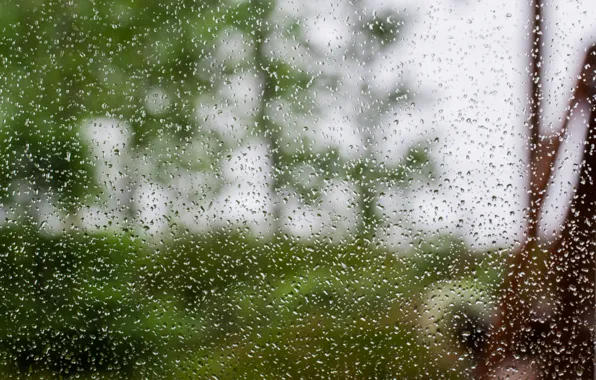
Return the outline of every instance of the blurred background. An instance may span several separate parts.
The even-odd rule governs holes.
[[[86,0],[64,1],[0,1],[0,370],[5,378],[221,378],[474,378],[507,271],[507,258],[524,239],[529,71],[532,16],[528,1],[318,1],[260,0],[192,1]],[[546,132],[559,128],[588,46],[596,39],[593,16],[596,6],[588,1],[555,0],[544,4],[541,118]],[[580,163],[586,121],[581,116],[569,126],[565,157],[548,192],[540,234],[552,237],[563,223]]]

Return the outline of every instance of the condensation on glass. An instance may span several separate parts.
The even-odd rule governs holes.
[[[25,379],[370,379],[554,379],[594,379],[596,171],[596,32],[593,20],[596,5],[586,0],[445,1],[136,0],[0,1],[0,378]]]

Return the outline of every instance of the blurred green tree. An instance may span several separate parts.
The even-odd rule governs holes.
[[[41,192],[60,201],[54,211],[65,210],[70,213],[81,207],[88,196],[101,191],[94,175],[94,165],[99,157],[92,157],[88,139],[84,135],[85,121],[96,118],[107,118],[121,123],[128,133],[123,152],[116,152],[122,161],[125,198],[120,208],[133,221],[138,219],[137,190],[145,174],[152,180],[159,180],[161,176],[154,173],[153,167],[162,168],[157,174],[172,170],[172,156],[178,169],[216,170],[217,154],[191,158],[174,148],[189,143],[200,127],[194,113],[196,97],[214,86],[202,71],[202,65],[212,54],[214,42],[226,19],[214,2],[177,1],[168,4],[158,1],[140,3],[127,0],[112,2],[84,0],[75,2],[51,2],[27,1],[0,4],[0,21],[4,28],[0,40],[0,75],[5,84],[0,94],[2,101],[2,138],[0,150],[3,166],[1,182],[3,204],[14,205],[16,198],[23,205],[18,212],[33,211],[40,198],[33,193]],[[172,141],[160,151],[154,148],[164,141]],[[150,169],[139,168],[140,163],[149,160]],[[22,186],[30,186],[30,193],[23,196]]]
[[[457,259],[442,251],[405,258],[367,243],[384,220],[378,203],[383,190],[406,185],[416,172],[428,177],[428,155],[422,146],[415,146],[395,165],[387,165],[377,149],[384,122],[407,92],[400,87],[377,92],[373,75],[375,57],[396,46],[403,21],[392,12],[368,16],[358,2],[352,10],[361,17],[353,23],[346,58],[361,78],[350,98],[353,123],[364,145],[362,155],[347,158],[340,145],[320,147],[302,131],[323,112],[317,105],[316,92],[337,92],[344,78],[315,69],[310,59],[323,62],[328,58],[309,43],[299,17],[283,13],[276,1],[259,0],[243,2],[98,0],[64,1],[27,0],[0,4],[0,121],[0,205],[7,214],[0,233],[0,365],[7,377],[114,377],[163,378],[250,375],[327,377],[451,376],[429,347],[417,344],[417,309],[431,284],[446,278]],[[184,211],[200,219],[226,183],[221,168],[241,142],[232,129],[245,124],[247,134],[266,144],[270,172],[270,218],[276,239],[261,239],[242,227],[217,230],[212,224],[204,234],[193,234],[180,219]],[[315,238],[299,244],[283,231],[285,199],[296,194],[301,202],[319,207],[324,187],[335,178],[355,184],[356,237],[368,238],[329,246]],[[157,182],[170,191],[167,236],[147,233],[141,187]],[[102,124],[117,123],[125,138],[119,147],[98,152],[86,135],[90,123]],[[87,207],[109,204],[110,196],[119,202],[107,212],[106,232],[91,231],[81,222]],[[256,91],[248,107],[226,93],[238,79],[241,74],[256,78]],[[197,173],[209,175],[214,182],[195,190],[176,184]],[[63,219],[59,228],[48,230],[42,214],[48,206]],[[225,55],[225,46],[240,36],[249,49],[237,48],[234,58]],[[98,171],[103,161],[117,168],[111,179]],[[219,118],[224,108],[235,109],[229,126]],[[201,115],[208,97],[215,103]],[[296,48],[296,57],[280,47]]]

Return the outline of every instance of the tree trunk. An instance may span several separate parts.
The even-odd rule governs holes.
[[[532,247],[526,244],[518,254],[511,270],[512,275],[506,285],[501,318],[491,333],[485,359],[479,369],[479,377],[488,378],[510,375],[505,368],[510,367],[524,378],[571,378],[594,379],[594,340],[595,290],[596,208],[596,110],[593,101],[596,97],[596,46],[589,50],[583,65],[583,70],[561,132],[564,136],[572,110],[580,103],[588,104],[590,113],[578,181],[564,221],[559,239],[549,247],[546,271],[533,268],[532,256],[525,251]],[[550,178],[553,166],[561,152],[560,138],[556,138],[546,145],[550,151],[545,154],[537,154],[534,159],[543,161],[533,165],[542,168],[545,176]],[[531,301],[544,297],[551,302],[546,305],[546,314],[536,317],[536,311]],[[541,194],[545,192],[548,181],[544,181],[539,188]]]
[[[549,173],[544,170],[542,163],[546,146],[541,145],[541,108],[542,90],[541,86],[543,64],[542,60],[543,6],[542,1],[534,0],[531,4],[532,35],[530,49],[529,98],[529,119],[527,123],[529,136],[528,157],[528,194],[525,212],[525,233],[521,246],[513,253],[504,284],[500,313],[489,335],[485,361],[481,361],[478,371],[479,377],[491,378],[492,374],[500,367],[507,365],[515,366],[526,361],[531,349],[528,343],[530,337],[536,328],[533,324],[531,316],[532,304],[536,302],[537,289],[544,285],[540,276],[537,275],[540,265],[537,254],[540,249],[538,238],[538,225],[544,192]]]
[[[560,240],[555,246],[550,258],[549,274],[553,276],[556,289],[553,305],[553,315],[544,351],[543,378],[594,379],[594,352],[595,281],[596,217],[596,108],[592,106],[587,136],[585,142],[580,175],[563,227]]]

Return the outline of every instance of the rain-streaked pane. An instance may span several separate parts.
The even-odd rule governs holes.
[[[586,0],[396,1],[183,0],[21,0],[0,2],[0,378],[22,379],[593,379],[595,362],[596,142],[596,5]]]

